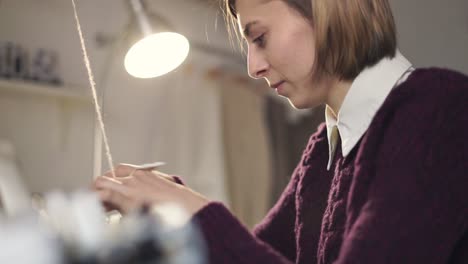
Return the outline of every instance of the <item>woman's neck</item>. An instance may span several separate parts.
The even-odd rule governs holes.
[[[329,91],[327,100],[327,104],[333,111],[336,116],[338,116],[338,114],[341,108],[343,102],[348,92],[351,87],[353,80],[349,81],[336,79],[331,81],[331,83]]]

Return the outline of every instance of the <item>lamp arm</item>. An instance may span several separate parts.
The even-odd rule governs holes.
[[[147,15],[145,12],[143,3],[139,0],[129,0],[131,6],[137,21],[140,27],[140,28],[145,36],[148,36],[152,34],[152,28]]]

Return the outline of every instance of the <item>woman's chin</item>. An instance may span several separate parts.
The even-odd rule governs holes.
[[[321,104],[317,103],[319,104],[314,104],[308,101],[304,100],[294,100],[294,98],[288,98],[288,100],[291,106],[296,109],[300,110],[304,109],[308,109],[317,107],[317,106]]]

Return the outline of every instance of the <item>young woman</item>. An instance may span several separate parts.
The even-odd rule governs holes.
[[[468,77],[449,70],[436,68],[416,69],[398,52],[393,18],[388,0],[225,0],[228,20],[239,28],[248,48],[248,66],[251,77],[264,79],[296,108],[308,108],[326,104],[326,122],[311,137],[304,151],[303,156],[281,198],[251,234],[221,203],[210,201],[186,187],[171,181],[166,175],[119,166],[116,172],[118,179],[112,180],[107,176],[97,178],[95,185],[103,201],[112,204],[124,212],[144,203],[177,202],[185,206],[202,228],[210,250],[210,263],[468,263]]]

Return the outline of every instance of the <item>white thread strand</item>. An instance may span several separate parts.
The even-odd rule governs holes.
[[[113,161],[108,142],[108,139],[106,133],[100,107],[98,102],[94,79],[90,64],[89,58],[87,52],[79,19],[75,2],[75,0],[72,0],[73,7],[75,19],[82,49],[84,61],[87,71],[92,92],[93,99],[96,113],[97,117],[100,127],[103,139],[106,152],[107,159],[109,164],[108,164],[114,178],[116,178],[114,170]]]

